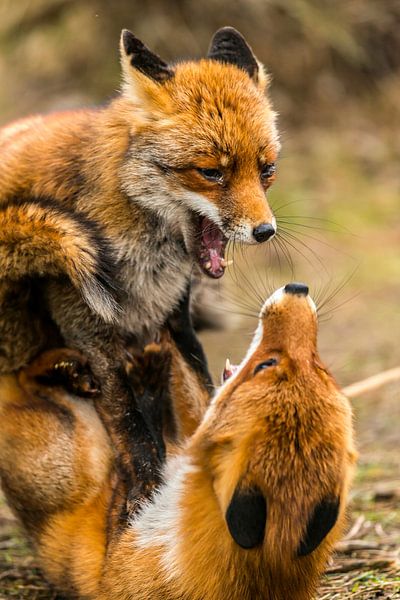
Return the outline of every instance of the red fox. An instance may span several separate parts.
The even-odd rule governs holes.
[[[46,576],[57,588],[74,597],[99,600],[308,600],[314,597],[319,578],[344,527],[347,492],[355,459],[350,405],[317,355],[317,323],[315,307],[304,284],[288,284],[270,297],[263,306],[254,339],[241,365],[209,401],[200,380],[178,349],[172,337],[165,331],[159,345],[151,344],[130,368],[135,396],[146,416],[162,407],[163,416],[152,419],[147,424],[163,433],[167,458],[160,483],[135,506],[143,482],[150,486],[146,464],[136,461],[134,477],[127,481],[118,448],[111,449],[112,428],[120,426],[119,419],[107,421],[107,433],[90,403],[75,396],[80,386],[87,392],[100,393],[91,379],[84,361],[76,353],[55,350],[45,354],[29,367],[0,379],[0,448],[2,481],[8,500],[30,533]],[[67,363],[75,365],[75,393],[63,390],[54,374]],[[126,428],[135,426],[136,414],[126,406]],[[144,451],[140,443],[136,446],[137,460]]]
[[[279,144],[273,111],[265,90],[268,79],[244,38],[229,26],[216,32],[206,59],[168,65],[127,30],[121,36],[121,58],[124,84],[120,95],[105,107],[34,117],[13,124],[0,131],[0,373],[12,372],[31,361],[41,351],[63,345],[85,353],[102,388],[100,414],[123,414],[118,404],[130,391],[122,369],[126,344],[141,348],[152,339],[185,299],[194,267],[214,279],[222,276],[226,267],[224,252],[228,240],[259,244],[273,237],[277,226],[265,195],[273,180]],[[197,370],[207,370],[204,355],[188,324],[180,348]]]
[[[273,180],[278,147],[275,116],[265,92],[267,77],[242,36],[231,28],[224,28],[215,34],[207,59],[169,66],[126,30],[121,35],[121,57],[124,82],[122,93],[105,107],[34,117],[9,125],[0,132],[0,250],[1,298],[10,322],[11,293],[16,301],[15,284],[23,290],[20,306],[15,309],[19,320],[24,313],[32,328],[46,311],[68,343],[78,343],[70,332],[72,319],[81,339],[88,328],[81,322],[80,296],[90,308],[91,312],[143,341],[151,339],[181,299],[195,264],[212,279],[222,276],[226,265],[224,251],[227,239],[259,244],[273,236],[277,226],[264,194]],[[40,331],[31,351],[22,347],[20,356],[8,346],[21,345],[15,324],[10,341],[6,324],[0,323],[1,367],[3,372],[18,368],[37,350],[39,340],[45,348],[49,334]]]

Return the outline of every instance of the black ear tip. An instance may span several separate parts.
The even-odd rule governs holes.
[[[123,29],[121,33],[121,38],[123,47],[127,55],[133,54],[137,50],[139,46],[143,46],[142,42],[128,29]]]
[[[310,519],[309,520],[305,534],[298,547],[297,554],[300,557],[306,556],[312,553],[320,544],[334,526],[338,518],[340,503],[340,497],[334,498],[325,498],[315,507]]]
[[[234,27],[230,26],[224,26],[216,31],[213,37],[213,41],[214,40],[218,38],[224,38],[233,37],[237,38],[241,40],[244,40],[244,36],[237,30]]]
[[[258,63],[250,47],[241,33],[232,27],[228,26],[220,29],[215,33],[211,41],[210,47],[207,56],[210,59],[218,61],[223,63],[232,64],[246,71],[249,76],[256,80],[258,71]]]
[[[225,518],[230,533],[233,539],[238,545],[244,549],[251,549],[255,547],[260,546],[263,542],[265,532],[267,513],[267,506],[265,498],[258,487],[247,489],[236,488],[226,512]]]
[[[230,26],[226,26],[216,31],[212,39],[210,44],[210,48],[209,52],[213,53],[214,50],[217,54],[222,51],[225,51],[229,48],[243,49],[250,50],[249,46],[244,37],[241,33],[234,28]]]

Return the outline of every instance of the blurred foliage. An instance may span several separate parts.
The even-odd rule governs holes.
[[[168,60],[184,57],[198,57],[206,53],[211,35],[218,27],[228,24],[235,26],[246,36],[256,53],[273,75],[273,95],[285,125],[292,127],[314,124],[319,121],[344,122],[349,118],[392,122],[398,114],[398,103],[400,59],[400,2],[395,0],[253,0],[81,0],[0,0],[0,113],[2,122],[18,115],[104,100],[119,86],[118,43],[121,28],[128,27],[149,46]]]

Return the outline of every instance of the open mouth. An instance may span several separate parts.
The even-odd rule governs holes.
[[[212,278],[217,279],[223,276],[226,268],[230,263],[224,259],[225,248],[228,240],[218,226],[206,217],[201,217],[199,222],[200,232],[200,243],[198,251],[198,259],[201,268],[205,274]]]

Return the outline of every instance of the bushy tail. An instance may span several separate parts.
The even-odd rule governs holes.
[[[110,244],[105,238],[97,224],[80,213],[76,213],[45,200],[13,201],[0,206],[0,278],[7,278],[14,281],[27,277],[67,275],[73,284],[81,293],[83,298],[92,310],[108,322],[115,321],[119,312],[118,291],[115,281],[115,261]]]

